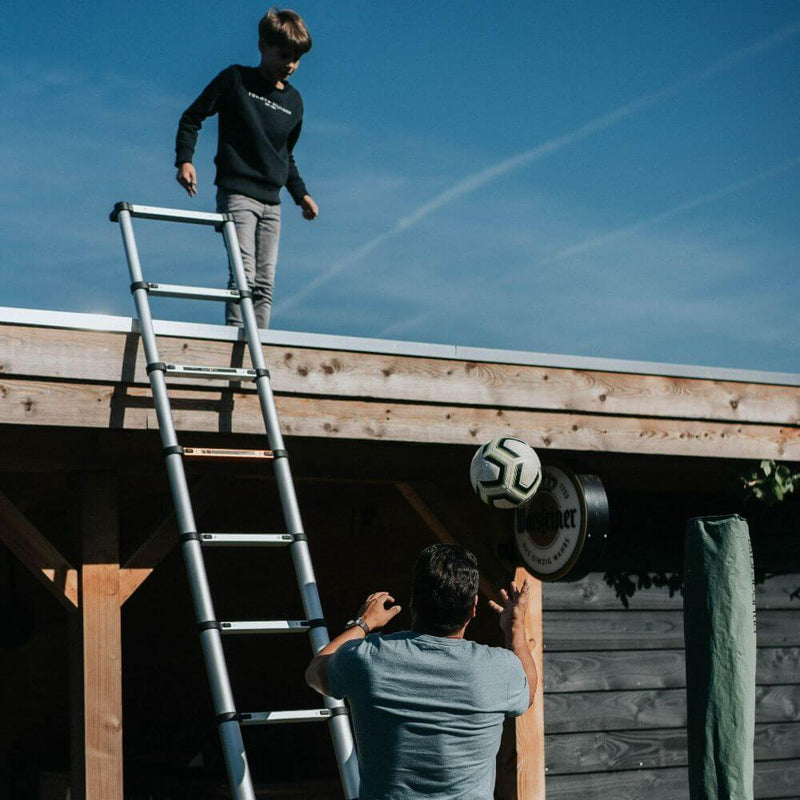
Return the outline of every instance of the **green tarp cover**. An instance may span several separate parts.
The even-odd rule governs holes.
[[[742,517],[734,516],[694,518],[687,523],[684,556],[684,631],[686,652],[687,720],[690,799],[698,800],[753,800],[756,642],[753,563],[747,523]]]

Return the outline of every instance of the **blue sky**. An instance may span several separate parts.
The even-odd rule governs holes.
[[[800,321],[800,2],[766,0],[747,2],[472,2],[309,2],[293,6],[305,17],[315,41],[293,82],[304,96],[307,116],[296,159],[322,214],[314,224],[304,221],[290,200],[286,203],[272,327],[360,336],[796,372]],[[204,127],[197,152],[200,195],[191,202],[174,181],[173,146],[177,117],[213,75],[230,63],[255,64],[260,3],[157,3],[144,0],[134,4],[12,3],[0,35],[0,166],[6,199],[0,232],[3,305],[130,315],[132,308],[119,232],[106,218],[114,201],[213,210],[214,121]],[[141,222],[137,227],[146,278],[166,282],[222,286],[226,270],[221,241],[210,231]],[[221,319],[218,306],[161,301],[158,315],[211,323]]]

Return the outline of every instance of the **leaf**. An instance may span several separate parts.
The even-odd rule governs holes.
[[[773,469],[774,461],[768,460],[762,460],[760,463],[761,470],[763,471],[764,475],[769,476]]]

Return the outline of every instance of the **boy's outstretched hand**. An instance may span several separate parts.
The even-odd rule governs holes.
[[[196,195],[197,191],[197,178],[195,169],[192,163],[188,162],[184,162],[179,166],[176,178],[177,182],[186,189],[187,193],[192,197]]]
[[[299,203],[304,218],[308,220],[313,220],[317,218],[319,214],[318,206],[310,195],[305,195]]]

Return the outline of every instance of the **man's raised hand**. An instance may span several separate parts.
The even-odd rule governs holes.
[[[386,591],[370,594],[361,608],[358,615],[363,619],[369,627],[370,631],[375,631],[383,627],[402,610],[400,605],[392,605],[388,608],[385,607],[387,603],[394,604],[394,598]]]
[[[523,630],[529,600],[530,584],[527,578],[519,590],[514,580],[510,583],[508,591],[500,589],[502,604],[490,600],[489,605],[499,616],[500,626],[508,638],[515,632]]]

